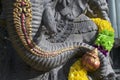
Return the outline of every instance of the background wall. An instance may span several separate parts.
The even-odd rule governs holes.
[[[108,4],[109,8],[109,15],[113,26],[115,30],[116,36],[115,34],[115,38],[120,38],[120,14],[119,16],[120,12],[120,0],[109,0],[108,2],[109,6]]]
[[[115,37],[116,43],[115,41],[115,46],[112,50],[110,55],[111,55],[112,62],[113,64],[113,68],[115,69],[116,73],[120,74],[120,0],[108,0],[108,5],[109,3],[108,7],[109,5],[109,16],[112,24],[115,30]]]

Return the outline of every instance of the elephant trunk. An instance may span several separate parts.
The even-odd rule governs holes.
[[[52,69],[65,63],[71,58],[77,54],[78,54],[78,50],[82,49],[84,53],[84,50],[87,46],[89,49],[93,49],[94,48],[84,43],[77,42],[73,42],[59,43],[52,44],[49,42],[44,42],[39,45],[34,42],[32,38],[33,38],[37,35],[36,34],[38,31],[41,24],[42,14],[44,10],[44,4],[43,6],[44,0],[31,0],[31,2],[28,0],[4,0],[3,5],[5,4],[6,6],[5,11],[6,9],[7,30],[8,30],[11,41],[13,43],[14,47],[19,54],[23,59],[24,61],[33,67],[41,71],[47,71]],[[79,53],[80,55],[83,53]],[[46,44],[46,45],[43,44],[47,43]],[[6,3],[7,2],[9,3]]]

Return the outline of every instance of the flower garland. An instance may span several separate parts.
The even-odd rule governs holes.
[[[68,77],[68,80],[89,80],[87,76],[87,72],[83,67],[81,63],[81,59],[78,60],[71,66]]]
[[[98,27],[99,32],[97,36],[97,40],[96,38],[94,47],[98,48],[98,50],[100,50],[106,57],[107,55],[107,53],[112,49],[114,41],[114,29],[112,27],[110,22],[106,20],[104,20],[100,18],[94,18],[92,19],[94,23],[95,21],[95,23]]]
[[[99,32],[97,36],[97,40],[96,38],[95,43],[93,46],[97,48],[99,49],[97,50],[100,50],[106,57],[107,55],[107,54],[111,49],[113,47],[114,39],[114,29],[112,27],[110,22],[109,21],[98,18],[94,18],[92,19],[94,23],[98,26],[98,31],[99,29],[98,33]],[[70,71],[68,76],[68,80],[88,80],[87,73],[87,72],[83,67],[81,63],[81,59],[77,61],[71,66]]]

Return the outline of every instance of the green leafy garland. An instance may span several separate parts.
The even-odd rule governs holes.
[[[112,49],[114,42],[114,29],[112,27],[110,22],[106,20],[104,20],[100,18],[94,18],[92,19],[98,27],[99,31],[98,35],[97,36],[97,40],[96,38],[94,47],[97,47],[106,57],[107,55],[107,53]]]

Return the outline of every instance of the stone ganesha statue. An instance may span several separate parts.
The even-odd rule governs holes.
[[[0,47],[0,54],[1,52],[0,59],[0,79],[3,80],[68,80],[68,75],[70,66],[79,58],[88,51],[94,49],[93,45],[96,39],[98,32],[98,28],[96,24],[89,18],[92,17],[98,17],[109,21],[107,10],[108,10],[106,0],[1,0],[2,7],[0,17],[1,21],[0,30],[0,42],[2,43]],[[100,68],[94,72],[88,74],[90,80],[116,80],[116,76],[109,62],[108,58],[103,55],[102,52],[98,51],[98,55],[100,59],[101,63]],[[109,76],[112,74],[111,78]]]

